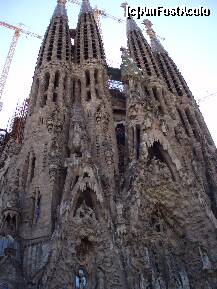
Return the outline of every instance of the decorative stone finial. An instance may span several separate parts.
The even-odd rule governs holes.
[[[120,7],[126,10],[126,6],[128,6],[128,4],[129,3],[125,2],[121,4]]]
[[[145,25],[146,29],[146,31],[148,35],[151,39],[156,38],[157,38],[156,34],[153,28],[152,27],[153,25],[151,21],[147,19],[146,19],[141,23]]]
[[[130,20],[128,17],[127,22],[127,34],[131,31],[135,30],[139,30],[140,32],[140,29],[136,23],[134,19],[131,18]],[[128,3],[126,2],[123,3],[119,6],[125,10],[126,13],[126,6],[128,6]]]
[[[156,33],[152,27],[153,25],[151,21],[147,19],[146,19],[141,23],[145,25],[146,29],[146,33],[147,33],[151,40],[151,46],[153,51],[161,53],[167,53],[163,46],[160,42],[156,34]]]

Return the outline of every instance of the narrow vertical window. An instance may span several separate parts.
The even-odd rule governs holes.
[[[35,213],[35,223],[37,223],[40,216],[40,212],[41,202],[41,198],[40,193],[39,193],[36,200]]]
[[[45,73],[44,84],[44,91],[47,91],[49,86],[50,76],[51,75],[47,72]]]
[[[132,147],[134,151],[135,145],[135,140],[134,131],[134,127],[131,128],[132,134]]]
[[[90,74],[89,70],[86,70],[85,72],[86,84],[87,88],[90,84]]]
[[[71,88],[71,103],[74,103],[75,97],[75,81],[73,81],[75,80],[71,81],[71,86],[70,84]]]
[[[67,90],[67,83],[68,79],[66,75],[65,74],[63,85],[64,90]]]
[[[29,153],[24,163],[23,171],[22,176],[22,181],[24,190],[25,190],[27,182],[28,173],[29,165]]]
[[[122,174],[124,171],[124,165],[125,141],[125,128],[123,123],[119,123],[121,124],[117,124],[116,129],[116,135],[118,151],[119,159],[119,170]]]
[[[81,82],[82,81],[78,80],[78,90],[80,96],[81,94]]]
[[[136,126],[136,158],[139,159],[140,155],[140,147],[141,137],[140,126]]]
[[[34,156],[32,159],[31,170],[31,174],[30,181],[32,181],[33,177],[34,179],[35,169],[36,159]]]
[[[57,101],[57,97],[58,97],[57,93],[53,93],[53,102],[56,103]]]
[[[44,77],[43,90],[43,94],[41,100],[40,106],[43,107],[46,105],[47,101],[47,91],[49,87],[50,78],[50,74],[47,72],[46,72]]]
[[[94,74],[95,84],[98,84],[98,71],[99,70],[95,69]]]
[[[88,90],[86,96],[86,101],[90,101],[91,99],[91,94],[90,90]]]
[[[58,70],[55,74],[54,85],[54,89],[56,89],[59,85],[59,75],[60,77]]]
[[[153,87],[153,93],[156,100],[158,100],[157,89],[156,87]]]

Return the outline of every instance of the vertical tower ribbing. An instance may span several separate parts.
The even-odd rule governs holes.
[[[66,95],[69,90],[69,83],[70,81],[67,75],[70,70],[71,60],[72,56],[70,36],[68,23],[68,19],[65,6],[65,1],[59,0],[56,7],[47,30],[40,50],[35,72],[30,99],[30,115],[35,110],[50,104],[55,103],[61,105],[67,105]]]
[[[135,21],[132,19],[128,19],[127,22],[127,28],[128,46],[130,54],[133,58],[136,63],[137,63],[138,67],[142,69],[144,75],[147,76],[156,76],[158,79],[161,75],[159,69],[156,63],[150,47],[148,43],[144,37],[140,29],[137,25]]]
[[[92,9],[88,1],[83,1],[80,13],[78,22],[76,38],[75,39],[75,48],[76,46],[75,55],[75,62],[79,64],[89,59],[93,59],[100,60],[104,63],[105,63],[105,55],[102,41],[99,29],[96,23]]]
[[[151,40],[151,46],[165,81],[167,84],[168,88],[175,96],[175,103],[177,115],[183,127],[190,142],[190,148],[198,160],[196,173],[200,176],[205,190],[211,201],[212,212],[217,216],[217,179],[214,172],[216,158],[214,157],[208,161],[207,155],[212,155],[215,150],[215,145],[209,132],[198,106],[195,101],[193,96],[184,79],[176,65],[162,45],[157,37],[155,32],[152,27],[152,23],[148,20],[145,20],[144,23]],[[178,128],[176,128],[177,132]]]
[[[179,96],[187,95],[190,99],[192,95],[192,94],[179,70],[178,69],[176,65],[162,45],[156,35],[156,34],[152,28],[152,24],[149,20],[145,20],[144,23],[146,27],[148,35],[150,36],[152,50],[156,59],[161,72],[169,90],[173,93]]]
[[[39,57],[33,79],[32,89],[30,95],[30,105],[26,123],[23,148],[21,152],[22,158],[19,164],[21,172],[21,182],[22,188],[26,193],[23,202],[23,218],[20,231],[23,238],[31,229],[31,235],[40,237],[42,235],[50,234],[54,227],[56,210],[61,198],[61,188],[64,182],[59,179],[64,178],[64,169],[63,167],[64,159],[67,153],[67,142],[69,115],[69,106],[71,102],[71,45],[69,32],[68,19],[65,6],[65,0],[59,0],[52,17],[39,53]],[[45,178],[47,180],[43,186]],[[48,212],[46,212],[45,207],[47,208]]]
[[[88,123],[88,129],[91,137],[92,151],[97,160],[99,165],[102,169],[102,173],[110,177],[116,175],[117,171],[117,152],[115,140],[115,131],[112,116],[112,112],[110,96],[107,86],[107,73],[105,65],[106,62],[102,40],[96,22],[94,18],[94,14],[90,5],[89,1],[83,1],[78,21],[76,38],[75,39],[75,61],[77,64],[75,71],[77,82],[80,88],[81,101]],[[104,171],[103,167],[106,167],[106,159],[109,159],[110,166],[110,173],[108,169]]]

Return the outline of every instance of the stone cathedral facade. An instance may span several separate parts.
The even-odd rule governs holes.
[[[0,289],[195,289],[217,289],[217,159],[216,148],[199,109],[186,83],[174,62],[159,41],[147,20],[147,32],[151,39],[150,46],[133,19],[127,21],[128,49],[122,48],[122,64],[120,69],[109,68],[106,62],[103,45],[89,0],[83,0],[76,29],[69,29],[65,0],[59,0],[46,32],[39,54],[34,75],[23,139],[21,143],[10,140],[1,152],[0,163]],[[113,83],[121,83],[121,88]]]

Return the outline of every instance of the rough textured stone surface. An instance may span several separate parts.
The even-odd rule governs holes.
[[[217,243],[216,239],[217,219],[217,202],[216,149],[196,102],[176,66],[164,49],[152,49],[134,22],[130,24],[127,34],[129,50],[122,48],[122,90],[110,88],[102,40],[88,1],[84,1],[79,16],[75,39],[75,47],[71,45],[65,1],[59,1],[45,35],[39,54],[30,95],[30,104],[22,143],[18,144],[11,139],[0,156],[0,211],[1,215],[0,248],[0,288],[19,289],[157,289],[217,289]]]

